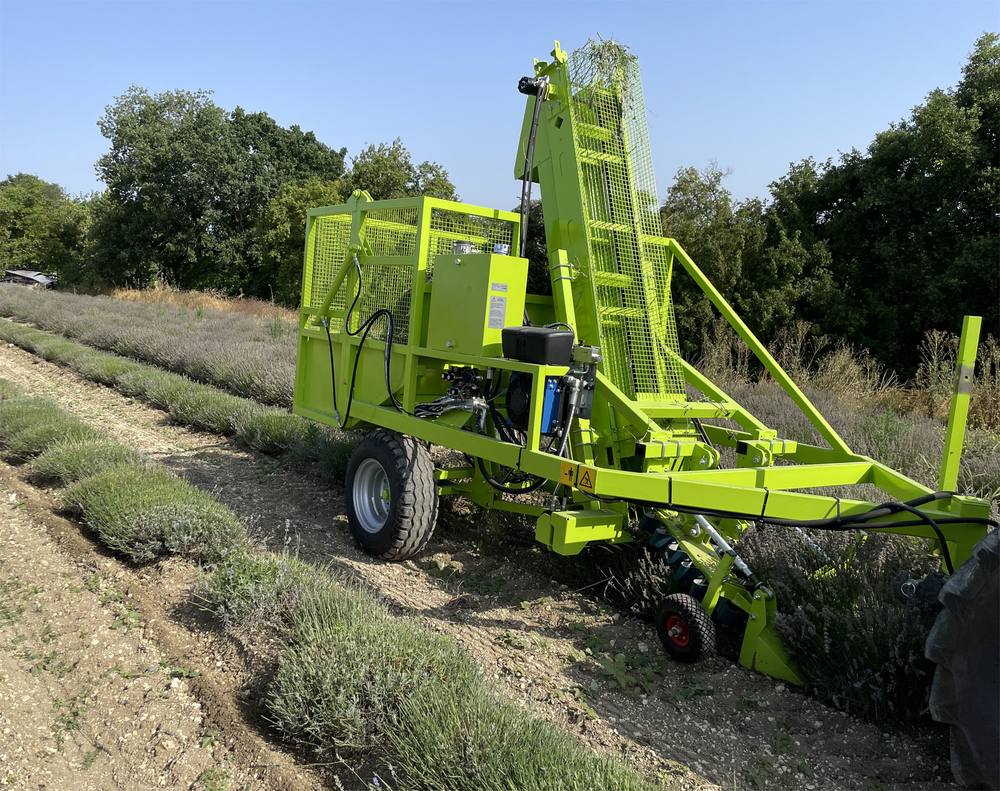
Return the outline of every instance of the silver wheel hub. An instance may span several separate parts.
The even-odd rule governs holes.
[[[382,465],[375,458],[366,458],[359,465],[354,475],[352,496],[355,515],[360,525],[366,532],[377,533],[383,528],[388,518],[390,507],[390,489],[388,477]]]

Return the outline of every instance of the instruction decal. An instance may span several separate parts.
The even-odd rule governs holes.
[[[578,488],[593,492],[595,490],[597,475],[597,468],[585,467],[582,466],[578,468],[577,480],[576,484]]]
[[[559,480],[560,484],[571,486],[575,485],[576,481],[578,465],[570,462],[561,462]]]
[[[488,320],[487,329],[503,329],[506,322],[506,310],[507,298],[503,296],[492,296],[491,294],[489,304]]]

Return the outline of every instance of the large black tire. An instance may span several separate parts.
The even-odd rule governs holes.
[[[380,429],[368,435],[353,451],[346,470],[345,497],[349,527],[356,541],[366,552],[388,560],[401,561],[415,556],[426,546],[432,534],[437,517],[438,499],[433,465],[428,449],[415,439]]]
[[[927,639],[925,650],[926,657],[937,664],[930,696],[930,711],[935,720],[951,725],[951,766],[956,782],[965,787],[1000,789],[1000,531],[994,530],[977,545],[972,555],[945,584],[938,598],[943,606]]]
[[[691,663],[707,658],[715,653],[716,639],[714,624],[709,614],[698,600],[686,593],[676,593],[665,597],[659,608],[656,618],[656,626],[657,632],[666,651],[676,660]]]

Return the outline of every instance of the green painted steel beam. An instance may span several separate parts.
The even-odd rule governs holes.
[[[979,316],[964,316],[956,364],[956,372],[946,432],[946,441],[939,474],[938,489],[944,491],[954,491],[957,487],[968,414],[974,379],[975,365],[982,320]]]
[[[734,309],[676,241],[671,239],[669,248],[690,276],[775,380],[802,411],[820,434],[832,447],[845,453],[851,453],[850,448],[762,344]]]

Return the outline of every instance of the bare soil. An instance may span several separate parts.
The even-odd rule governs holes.
[[[418,618],[429,629],[448,634],[469,650],[492,678],[515,699],[598,750],[617,755],[640,770],[665,773],[678,788],[895,789],[935,789],[948,787],[946,731],[931,725],[905,730],[863,722],[828,708],[792,689],[719,658],[694,666],[677,665],[663,656],[651,626],[554,580],[561,559],[532,546],[508,520],[489,518],[460,502],[446,508],[428,553],[414,561],[393,565],[368,558],[356,548],[348,535],[339,485],[324,482],[311,470],[293,466],[288,460],[246,452],[225,439],[175,426],[160,412],[10,346],[0,346],[0,374],[35,395],[43,395],[212,492],[247,520],[256,536],[272,549],[290,548],[307,561],[347,569],[384,597],[398,613]],[[188,588],[191,569],[173,560],[144,571],[166,595]]]
[[[189,652],[183,630],[164,621],[164,597],[150,595],[144,584],[113,558],[101,555],[80,533],[78,526],[52,515],[44,496],[24,484],[6,464],[0,464],[0,661],[0,788],[31,789],[239,789],[314,789],[319,781],[295,767],[292,757],[276,752],[264,739],[247,730],[247,720],[238,711],[234,692],[203,652]]]

